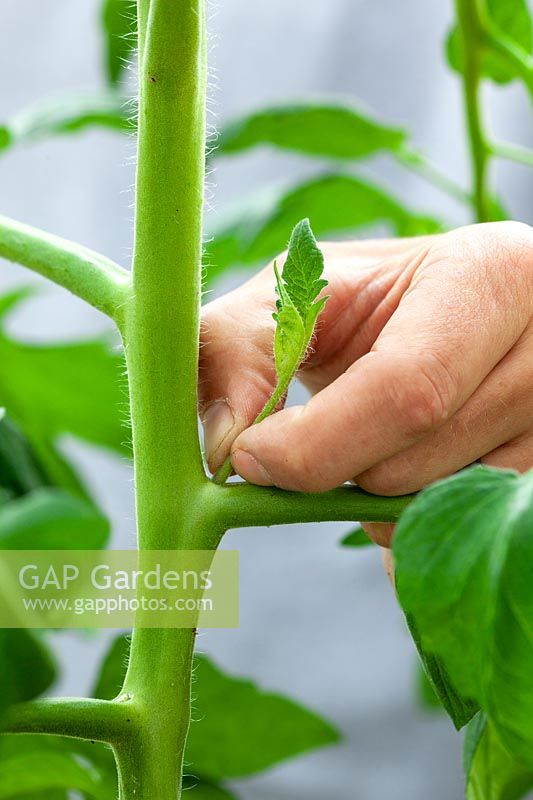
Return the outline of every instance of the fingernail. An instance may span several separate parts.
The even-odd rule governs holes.
[[[224,400],[219,400],[211,404],[205,413],[203,421],[204,433],[204,445],[207,459],[210,465],[216,469],[223,461],[228,452],[222,452],[221,448],[227,440],[235,425],[235,418],[228,403]]]
[[[272,486],[273,482],[270,476],[263,466],[248,452],[238,448],[232,455],[232,464],[236,472],[247,481],[254,484],[262,486]]]

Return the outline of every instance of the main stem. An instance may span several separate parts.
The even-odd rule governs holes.
[[[139,133],[132,293],[126,314],[125,347],[130,385],[135,471],[136,512],[140,549],[202,549],[214,546],[221,532],[214,533],[203,517],[202,494],[207,483],[203,466],[197,428],[197,389],[205,137],[206,63],[205,9],[203,0],[139,0]],[[190,717],[190,688],[194,630],[136,629],[133,635],[130,663],[123,691],[131,695],[141,717],[140,735],[122,748],[116,747],[121,800],[175,800],[180,796],[183,753]]]
[[[483,36],[479,25],[478,0],[456,0],[456,6],[460,32],[463,40],[463,89],[473,173],[473,195],[478,223],[492,219],[491,201],[488,186],[488,171],[491,153],[485,135],[482,116],[480,92],[481,84],[481,62],[483,50]]]

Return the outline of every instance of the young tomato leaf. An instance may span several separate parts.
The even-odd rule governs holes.
[[[377,121],[366,111],[354,104],[326,101],[314,101],[267,108],[236,120],[224,126],[213,144],[215,157],[238,153],[260,145],[267,145],[312,156],[340,159],[360,159],[381,151],[399,152],[405,144],[408,135],[402,130]]]
[[[0,510],[0,550],[37,550],[100,549],[106,546],[109,536],[109,522],[92,504],[59,490],[47,488],[38,490],[22,497],[4,504]]]
[[[361,526],[358,526],[344,536],[340,542],[341,547],[356,548],[366,547],[375,544],[365,532]]]
[[[247,776],[266,769],[286,759],[316,748],[335,743],[339,737],[334,728],[314,713],[282,696],[265,692],[250,682],[224,674],[206,657],[196,656],[193,710],[195,719],[199,720],[191,725],[185,758],[192,772],[204,778],[217,781],[227,778]]]
[[[136,46],[137,42],[135,23],[137,17],[136,0],[103,0],[101,10],[101,20],[104,37],[105,65],[107,80],[113,86],[118,85],[121,79],[129,58]]]
[[[523,52],[526,57],[531,55],[533,51],[533,28],[527,0],[486,0],[486,12],[494,25],[508,40],[513,47]],[[497,51],[489,47],[484,47],[481,68],[484,75],[497,83],[507,83],[520,76]],[[455,71],[462,72],[464,60],[462,39],[457,27],[453,27],[446,41],[446,52],[449,64]]]
[[[520,800],[533,786],[533,770],[516,761],[513,757],[503,746],[497,735],[493,725],[481,711],[467,727],[464,744],[464,764],[466,784],[466,800]]]
[[[327,301],[327,297],[316,299],[328,282],[322,278],[324,267],[324,257],[317,244],[308,219],[304,219],[295,226],[290,239],[288,251],[281,277],[275,263],[276,289],[278,296],[274,318],[277,323],[274,344],[274,357],[278,383],[275,392],[257,419],[259,421],[269,415],[274,410],[304,358],[312,337],[317,319]]]
[[[317,320],[327,301],[328,297],[317,297],[328,282],[322,278],[324,267],[324,257],[317,244],[308,219],[304,219],[296,225],[291,235],[286,259],[280,276],[276,263],[274,267],[277,294],[276,311],[273,316],[277,324],[274,339],[274,359],[277,378],[276,388],[253,424],[260,422],[273,413],[286,392],[293,377],[303,361],[312,338]],[[216,474],[214,479],[218,483],[224,483],[231,473],[231,462],[229,457]]]
[[[531,677],[533,673],[533,584],[531,580],[531,565],[533,561],[533,472],[522,475],[509,471],[475,467],[434,485],[422,492],[402,516],[393,542],[399,598],[405,611],[416,625],[424,652],[438,657],[461,697],[471,698],[488,714],[502,743],[520,760],[533,768],[533,695],[531,691]]]

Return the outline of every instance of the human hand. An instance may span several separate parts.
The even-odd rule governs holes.
[[[249,482],[300,491],[320,493],[351,479],[370,493],[396,495],[412,492],[477,460],[496,466],[525,470],[533,466],[533,231],[520,223],[495,223],[462,228],[439,236],[416,239],[322,244],[331,298],[320,318],[314,346],[298,375],[314,396],[307,404],[280,411],[258,425],[249,427],[276,385],[272,355],[274,324],[271,316],[275,301],[273,273],[271,266],[234,291],[208,305],[204,310],[201,356],[200,399],[209,469],[215,471],[230,453],[235,471]],[[381,544],[390,539],[390,527],[372,529]]]

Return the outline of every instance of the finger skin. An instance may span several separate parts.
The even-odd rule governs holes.
[[[271,354],[274,331],[274,322],[270,313],[260,313],[261,304],[254,293],[243,292],[238,297],[238,302],[232,302],[232,296],[227,296],[207,306],[202,318],[199,381],[200,416],[204,425],[204,442],[209,467],[214,473],[225,460],[235,437],[252,423],[275,388],[276,376]]]
[[[531,318],[533,303],[533,239],[529,227],[513,223],[502,223],[459,229],[428,248],[398,306],[379,335],[370,353],[363,356],[304,406],[285,410],[238,436],[232,447],[233,466],[247,481],[264,483],[266,474],[272,483],[285,489],[314,492],[330,489],[411,447],[446,424],[467,401],[524,332]],[[254,461],[262,470],[252,469]]]
[[[526,472],[533,468],[533,429],[527,433],[527,434],[496,449],[482,458],[481,463],[494,467],[505,469],[513,469],[522,473]]]
[[[459,411],[440,429],[404,451],[374,466],[369,470],[355,477],[355,482],[366,490],[376,494],[389,495],[410,494],[478,460],[500,447],[533,429],[533,324],[528,329],[519,341],[495,368]]]

